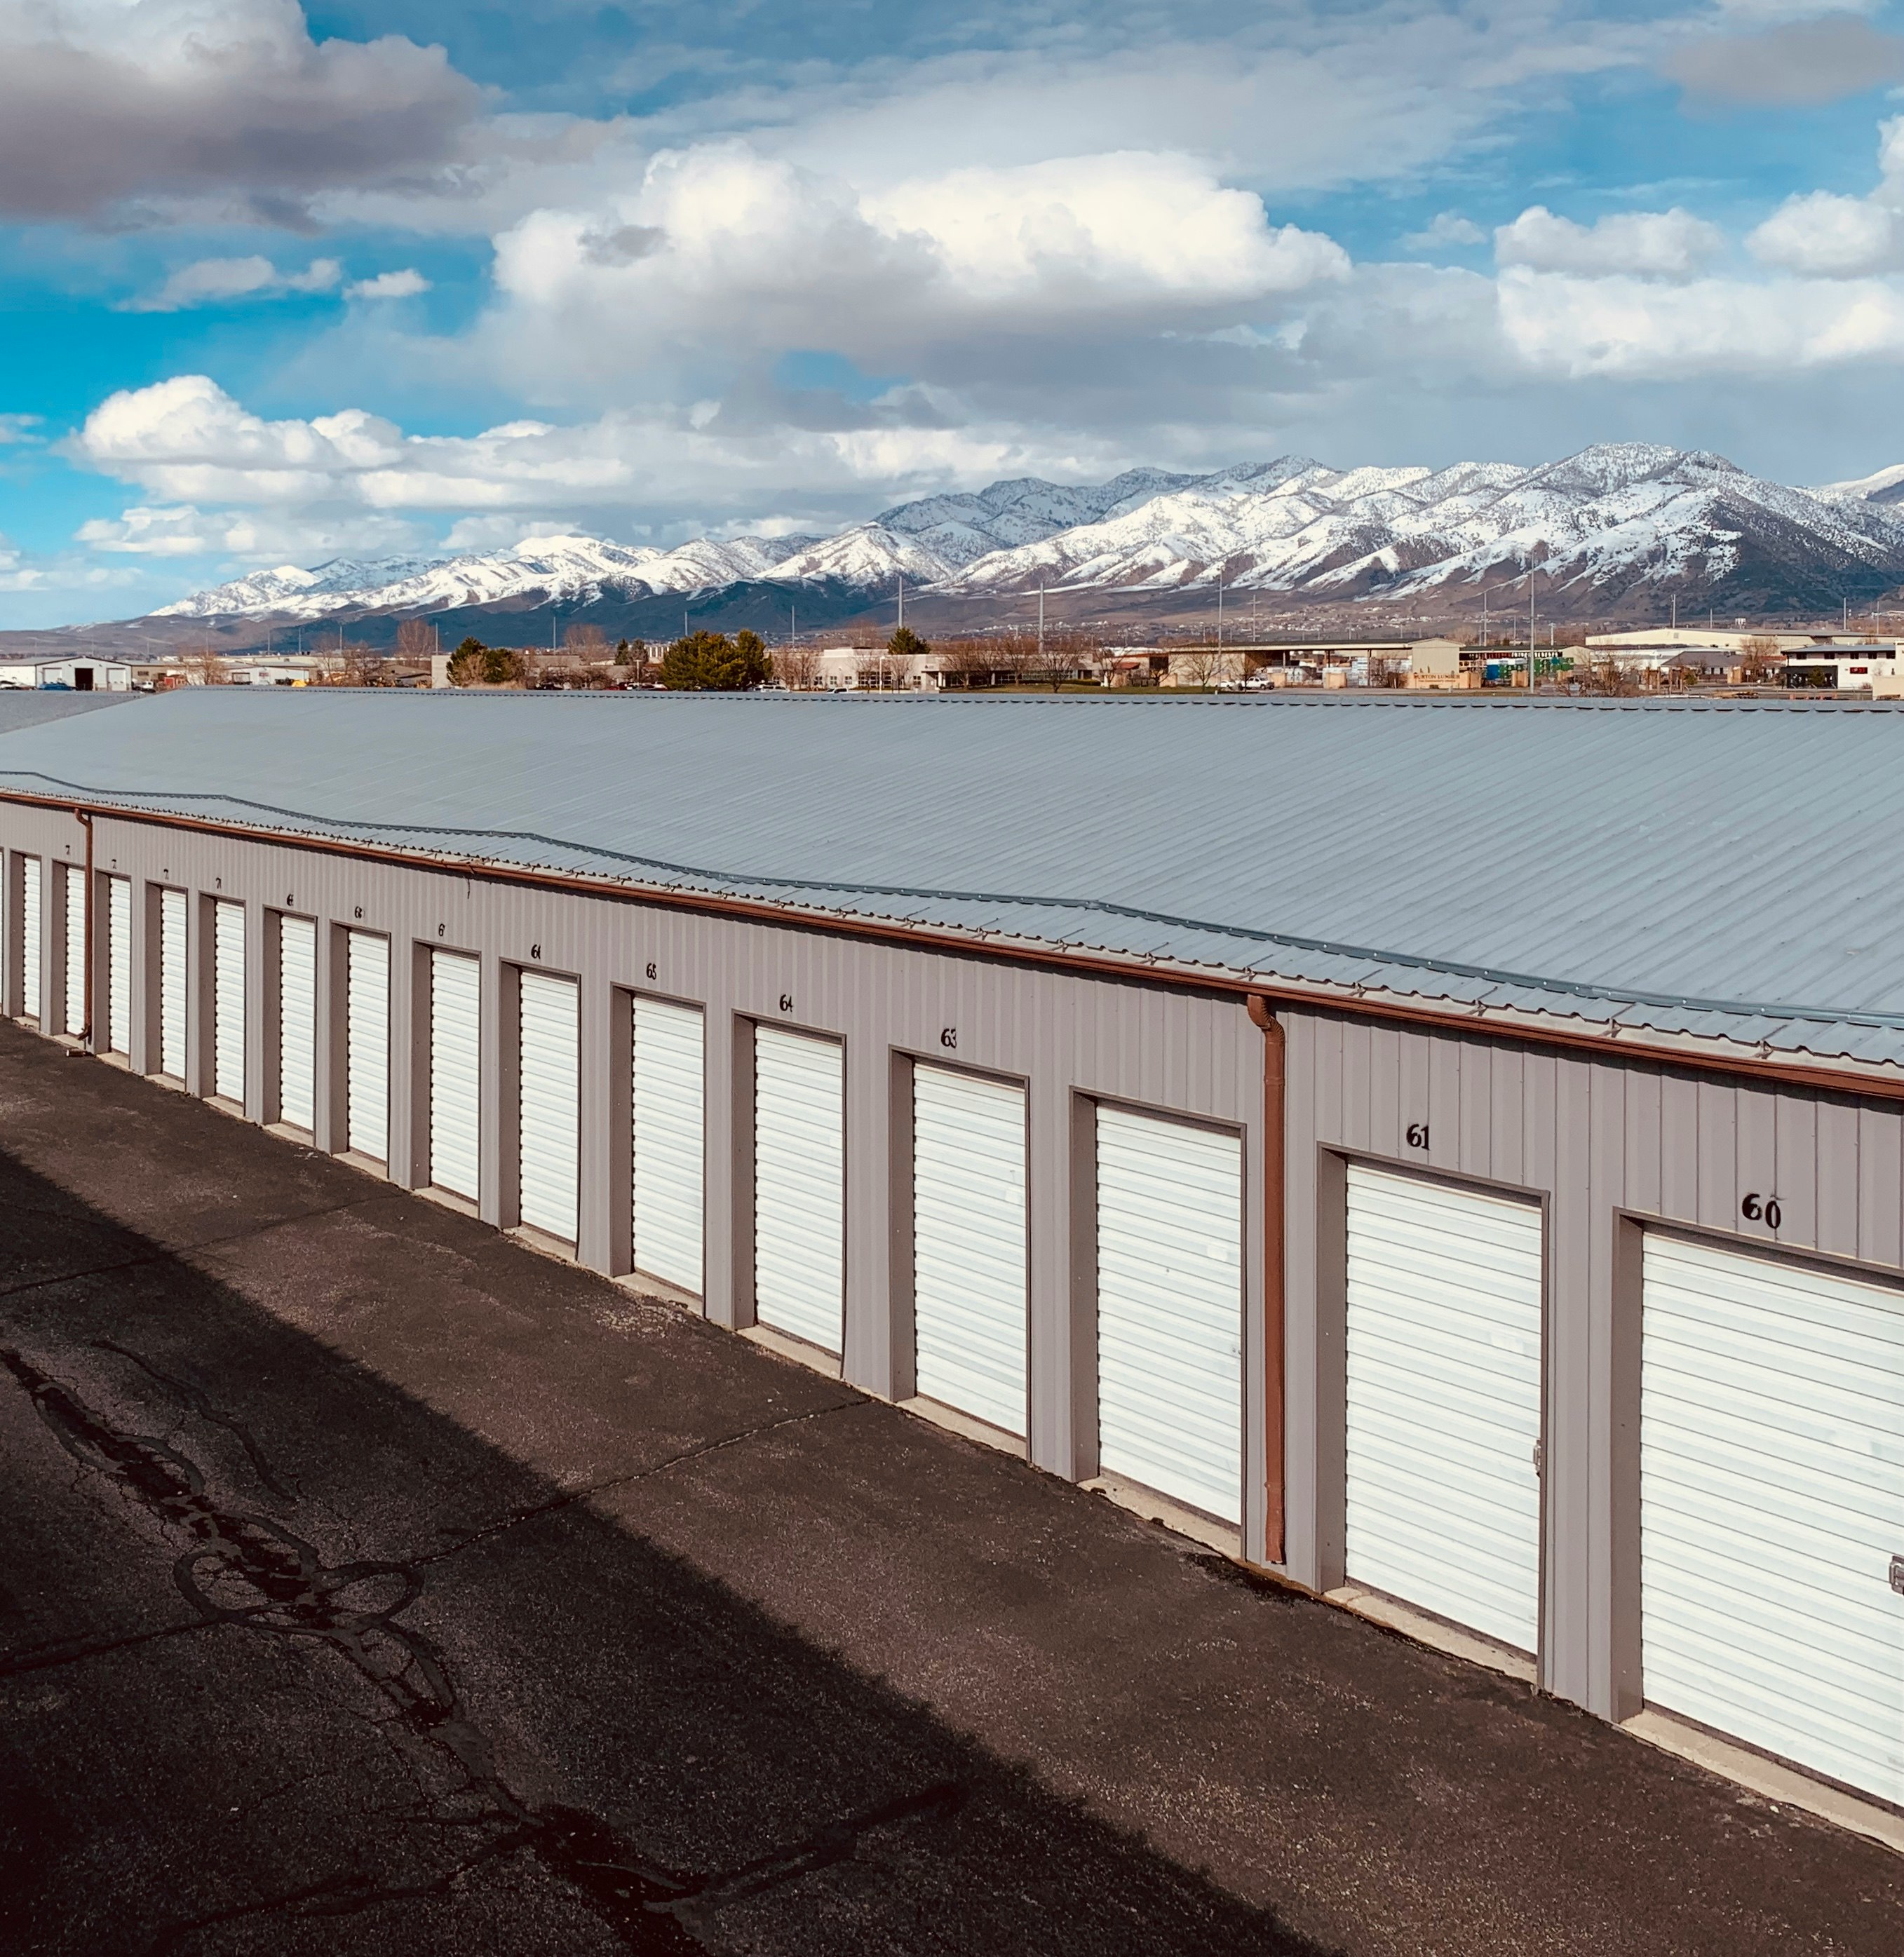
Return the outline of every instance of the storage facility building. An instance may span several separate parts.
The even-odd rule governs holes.
[[[1904,818],[1903,719],[1883,703],[1504,702],[1472,699],[940,700],[194,690],[0,738],[6,1013],[577,1258],[1131,1501],[1300,1585],[1445,1630],[1596,1714],[1689,1721],[1882,1802],[1904,1807],[1904,910],[1887,893],[1883,852],[1842,847]]]

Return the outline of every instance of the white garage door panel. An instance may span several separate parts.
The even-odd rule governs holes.
[[[389,947],[387,941],[372,933],[352,931],[347,944],[346,1061],[346,1120],[348,1148],[378,1162],[387,1162],[388,1152]]]
[[[1232,1523],[1240,1519],[1242,1472],[1241,1152],[1237,1138],[1102,1106],[1096,1119],[1099,1465]]]
[[[480,1079],[479,966],[473,957],[439,950],[433,952],[431,966],[430,1178],[433,1184],[474,1201],[479,1200]]]
[[[697,1009],[639,997],[633,1002],[631,1079],[632,1261],[637,1269],[698,1295],[703,1285],[704,1199],[704,1038],[702,1016]]]
[[[1026,1420],[1026,1278],[1025,1106],[1023,1089],[922,1064],[914,1070],[913,1213],[916,1390],[1017,1435],[1025,1433]]]
[[[755,1281],[757,1315],[761,1321],[838,1354],[843,1345],[844,1238],[843,1048],[834,1043],[761,1026],[755,1042]]]
[[[82,866],[62,865],[65,908],[65,937],[64,1032],[76,1036],[84,1029],[87,1020],[85,988],[85,872]]]
[[[1641,1427],[1642,1620],[1646,1699],[1892,1802],[1904,1801],[1904,1600],[1888,1587],[1890,1557],[1904,1551],[1904,1295],[1848,1276],[1649,1232],[1645,1244]]]
[[[129,1054],[131,1014],[131,887],[129,879],[115,876],[108,878],[108,1046],[110,1052]]]
[[[213,1093],[242,1105],[245,1099],[245,994],[244,909],[236,903],[219,901],[213,904]]]
[[[520,979],[519,1207],[521,1222],[572,1244],[577,1235],[580,1121],[579,991],[576,982],[525,971]]]
[[[280,919],[280,1119],[285,1124],[309,1130],[315,1127],[316,930],[313,920],[286,916]]]
[[[183,891],[166,889],[160,893],[160,1071],[182,1081],[185,1075],[187,901]]]
[[[42,1011],[43,904],[40,859],[30,857],[23,862],[22,1002],[25,1016],[39,1019]]]
[[[1530,1652],[1538,1646],[1541,1497],[1534,1455],[1541,1432],[1542,1216],[1537,1206],[1353,1164],[1348,1168],[1347,1485],[1345,1576]]]

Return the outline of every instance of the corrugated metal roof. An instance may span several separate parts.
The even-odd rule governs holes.
[[[1880,1064],[1904,1064],[1904,914],[1888,885],[1904,823],[1904,719],[1887,707],[1736,702],[1521,703],[1399,698],[878,700],[784,696],[531,695],[193,689],[120,714],[21,732],[0,749],[0,785],[411,849],[1099,953],[1123,960],[1653,1029]]]
[[[124,691],[74,691],[0,688],[0,735],[83,713],[100,707],[128,703],[140,697]]]

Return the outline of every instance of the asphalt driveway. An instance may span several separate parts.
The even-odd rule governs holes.
[[[376,1952],[1140,1953],[1882,1953],[1904,1950],[1904,1857],[1736,1789],[1530,1690],[1267,1585],[1093,1497],[172,1092],[0,1025],[0,1947],[17,1952]]]

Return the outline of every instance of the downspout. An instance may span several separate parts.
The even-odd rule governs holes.
[[[85,837],[82,966],[85,1020],[78,1035],[80,1050],[90,1054],[93,1051],[95,922],[94,827],[92,813],[75,805],[72,812],[84,828]]]
[[[1263,1205],[1265,1514],[1265,1561],[1280,1566],[1286,1558],[1286,1394],[1285,1346],[1286,1333],[1286,1044],[1284,1031],[1264,995],[1252,993],[1245,1000],[1248,1017],[1264,1033]]]

